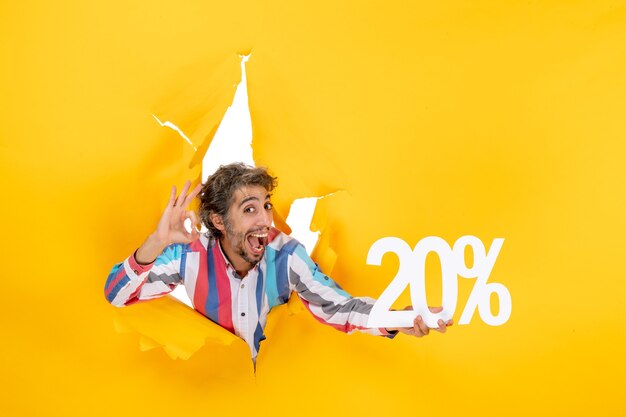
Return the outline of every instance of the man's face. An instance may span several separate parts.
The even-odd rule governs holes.
[[[259,262],[263,256],[273,218],[272,205],[268,191],[263,186],[244,186],[235,192],[233,202],[229,209],[227,216],[223,219],[225,228],[221,242],[231,261],[236,266],[243,260],[252,266]],[[240,259],[230,259],[236,256]]]

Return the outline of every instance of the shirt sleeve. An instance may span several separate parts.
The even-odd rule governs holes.
[[[382,328],[368,328],[367,323],[370,312],[376,300],[368,297],[353,297],[345,291],[335,282],[321,271],[318,266],[311,260],[303,246],[299,244],[291,255],[289,265],[289,281],[291,289],[296,291],[306,307],[317,320],[345,333],[351,333],[355,331],[394,338],[396,333],[391,333]]]
[[[161,297],[171,292],[183,281],[180,271],[184,248],[184,244],[174,244],[169,246],[150,264],[144,265],[138,264],[133,254],[121,263],[114,265],[106,281],[104,291],[106,299],[114,306],[120,307],[132,304],[139,301]]]

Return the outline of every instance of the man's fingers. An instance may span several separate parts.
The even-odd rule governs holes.
[[[388,329],[391,330],[397,330],[404,334],[411,335],[417,337],[421,337],[425,336],[429,334],[431,329],[427,326],[421,315],[418,315],[413,322],[413,327]],[[447,327],[453,325],[453,320],[444,321],[442,318],[437,321],[437,327],[432,329],[438,332],[442,333],[446,333]],[[441,307],[428,307],[432,313],[439,313],[444,309]]]
[[[190,181],[186,181],[184,186],[176,200],[175,205],[177,207],[183,206],[182,205],[185,200],[185,198],[190,186]]]
[[[174,185],[171,190],[170,197],[167,206],[168,208],[173,206],[176,196],[176,188]]]
[[[191,222],[191,226],[192,232],[194,231],[199,232],[198,227],[200,223],[196,214],[194,211],[187,211],[187,218],[189,218]]]
[[[443,320],[439,319],[438,322],[438,326],[439,326],[436,330],[441,333],[445,333],[446,331],[446,325]]]
[[[413,328],[412,327],[410,328],[401,328],[395,329],[393,330],[397,330],[402,333],[407,335],[420,337],[422,335],[418,336],[417,336]]]
[[[417,337],[422,337],[423,335],[420,329],[419,328],[417,320],[419,318],[416,318],[413,323],[413,334]]]
[[[414,327],[416,334],[421,336],[430,334],[429,333],[429,329],[427,325],[424,322],[421,316],[417,316],[417,317],[414,322]]]
[[[189,195],[187,195],[183,203],[182,203],[184,208],[186,208],[200,192],[202,188],[202,184],[198,184],[191,192]]]
[[[187,211],[186,213],[186,217],[190,220],[191,224],[191,231],[189,234],[189,236],[192,241],[197,239],[200,235],[200,223],[196,214],[194,211]]]
[[[200,183],[196,185],[196,186],[193,190],[190,195],[190,199],[192,200],[199,194],[202,189],[202,184]]]

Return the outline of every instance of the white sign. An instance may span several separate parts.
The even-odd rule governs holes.
[[[381,238],[372,245],[368,253],[367,264],[380,266],[384,253],[393,252],[398,256],[400,263],[396,276],[377,301],[372,309],[368,321],[368,327],[413,327],[413,321],[417,315],[421,315],[428,327],[437,328],[438,319],[446,321],[452,318],[456,310],[458,294],[458,275],[464,278],[477,278],[458,324],[469,324],[476,309],[484,322],[495,327],[506,323],[510,316],[512,307],[510,294],[507,288],[499,283],[486,283],[489,277],[504,242],[503,238],[494,239],[487,253],[483,244],[477,237],[468,235],[458,239],[452,249],[443,238],[432,236],[419,240],[413,251],[405,241],[396,237]],[[442,273],[442,303],[443,311],[439,313],[431,313],[428,309],[425,284],[425,267],[426,257],[431,252],[435,252],[440,258]],[[413,311],[390,311],[392,305],[401,294],[409,284]],[[493,292],[499,299],[499,312],[495,315],[491,314],[490,297]],[[473,265],[470,267],[465,264],[465,250],[467,246],[471,247],[474,257]]]

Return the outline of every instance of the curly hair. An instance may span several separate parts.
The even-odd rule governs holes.
[[[249,166],[243,163],[233,163],[220,166],[216,172],[211,175],[203,185],[201,192],[199,196],[200,202],[199,212],[201,221],[208,229],[211,235],[216,238],[220,237],[222,233],[213,224],[210,219],[210,215],[213,213],[220,215],[226,223],[228,219],[228,211],[233,202],[235,192],[241,187],[255,185],[262,186],[270,193],[277,185],[277,178],[269,174],[267,168]]]

